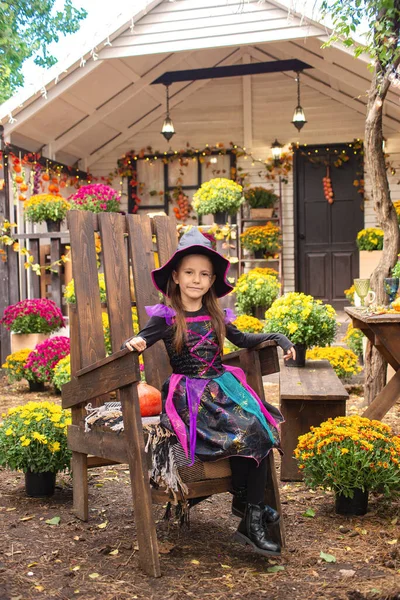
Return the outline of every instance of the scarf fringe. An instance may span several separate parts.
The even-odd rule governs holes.
[[[159,423],[159,417],[142,418],[145,440],[145,452],[151,456],[151,467],[149,471],[150,481],[154,488],[165,488],[173,497],[170,501],[175,507],[185,502],[184,498],[188,491],[187,485],[183,481],[178,470],[172,446],[177,443],[176,436]],[[94,425],[102,425],[108,427],[111,431],[120,432],[124,430],[124,426],[120,402],[111,402],[99,407],[93,407],[91,403],[86,406],[85,429],[86,433],[90,432]]]

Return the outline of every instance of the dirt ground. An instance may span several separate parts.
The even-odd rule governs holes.
[[[370,497],[369,512],[363,517],[347,518],[334,514],[334,495],[319,490],[312,492],[301,483],[281,483],[281,495],[288,544],[278,559],[270,560],[254,555],[251,550],[231,541],[239,520],[230,514],[230,494],[222,494],[205,501],[191,510],[190,528],[180,528],[176,522],[163,520],[164,507],[154,506],[160,549],[162,578],[149,579],[138,568],[135,526],[127,465],[91,470],[89,477],[89,497],[90,517],[87,523],[79,521],[72,513],[72,488],[69,476],[58,475],[55,496],[48,500],[25,497],[23,475],[0,470],[0,600],[58,599],[111,600],[181,600],[185,599],[302,600],[314,599],[351,600],[400,600],[400,500],[388,502],[383,498]],[[0,412],[10,406],[38,399],[61,400],[50,393],[29,394],[24,383],[9,385],[4,381],[0,383]],[[363,397],[352,392],[348,406],[348,414],[362,413]],[[400,433],[400,405],[396,405],[384,420]],[[266,384],[267,400],[277,402],[277,384]],[[60,516],[59,525],[49,525],[46,521]],[[334,557],[334,562],[328,562],[321,556],[321,552]],[[304,516],[308,508],[316,512],[314,517]]]

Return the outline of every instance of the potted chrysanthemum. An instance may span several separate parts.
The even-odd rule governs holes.
[[[236,306],[240,314],[249,314],[262,317],[267,309],[271,306],[278,296],[280,291],[280,284],[277,278],[277,273],[272,269],[255,268],[246,273],[243,273],[238,279],[234,291],[236,294]]]
[[[52,383],[53,370],[58,361],[67,356],[70,352],[70,339],[64,336],[56,336],[38,344],[28,357],[25,368],[33,373],[37,381],[44,383]]]
[[[281,249],[281,228],[269,221],[266,225],[249,227],[240,236],[240,242],[243,247],[254,252],[254,256],[257,258],[261,258],[266,255],[273,255]]]
[[[120,212],[120,196],[118,192],[110,186],[101,184],[90,184],[80,187],[79,190],[68,198],[71,203],[71,209],[74,209],[90,211],[95,213],[106,212]]]
[[[261,186],[255,186],[246,190],[245,194],[245,198],[250,207],[250,217],[253,219],[271,218],[273,214],[274,208],[277,204],[280,198],[271,190],[269,190]]]
[[[0,323],[12,332],[11,343],[11,348],[13,352],[17,351],[24,348],[29,348],[33,349],[37,344],[44,341],[50,334],[55,332],[65,326],[64,318],[61,311],[54,301],[46,299],[26,299],[11,305],[6,308],[0,321]]]
[[[287,336],[294,344],[296,348],[296,361],[289,360],[285,362],[286,366],[305,366],[305,356],[307,348],[330,345],[334,340],[337,328],[336,319],[336,312],[332,306],[303,293],[289,292],[276,300],[265,314],[265,331],[281,333]]]
[[[355,415],[326,420],[318,427],[312,427],[309,433],[300,436],[294,455],[298,462],[299,469],[303,472],[305,484],[312,488],[320,487],[333,490],[336,496],[336,512],[343,514],[363,514],[367,511],[369,491],[388,495],[393,491],[400,491],[400,438],[394,435],[389,426],[376,420],[372,420]]]
[[[70,412],[51,402],[28,402],[27,404],[9,409],[0,426],[0,465],[12,470],[23,471],[25,476],[26,495],[34,497],[49,496],[54,493],[56,474],[69,468],[71,455],[67,443],[67,427],[71,422]]]
[[[235,215],[244,201],[243,190],[242,186],[232,180],[224,178],[216,178],[202,184],[193,197],[192,205],[199,215],[213,214],[215,222],[221,224],[226,223],[227,218],[227,214]]]
[[[69,202],[60,195],[44,193],[31,196],[24,204],[24,209],[25,219],[34,223],[46,222],[48,231],[51,232],[60,231],[60,226],[71,206]]]

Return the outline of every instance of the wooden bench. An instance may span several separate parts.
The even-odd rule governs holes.
[[[347,392],[328,361],[306,361],[305,368],[288,367],[282,366],[280,373],[280,409],[286,421],[281,426],[281,442],[284,453],[282,459],[280,477],[282,481],[300,481],[304,478],[297,466],[297,461],[293,456],[293,452],[297,445],[299,436],[308,432],[311,426],[318,426],[324,421],[331,417],[344,416],[346,412],[346,402],[348,398]]]
[[[154,267],[154,245],[151,237],[154,233],[160,265],[165,264],[177,247],[177,235],[175,223],[167,217],[155,217],[152,224],[147,216],[107,213],[96,215],[83,211],[70,211],[68,215],[75,289],[77,303],[70,313],[71,349],[71,381],[62,388],[63,408],[72,408],[72,424],[69,428],[68,440],[72,455],[74,513],[83,520],[88,520],[88,492],[87,469],[96,466],[127,462],[129,466],[138,545],[140,566],[148,575],[161,576],[155,525],[152,513],[152,500],[163,504],[171,498],[164,490],[151,490],[137,392],[140,373],[137,353],[120,349],[122,342],[133,335],[131,307],[132,303],[130,282],[133,278],[135,298],[140,328],[148,319],[144,306],[159,303],[158,292],[151,283],[150,272]],[[247,381],[263,401],[264,395],[262,376],[280,370],[275,342],[268,341],[252,349],[238,351],[224,358],[227,364],[241,367],[247,375]],[[89,402],[94,406],[101,406],[111,391],[116,391],[122,406],[124,433],[120,434],[110,431],[91,431],[87,434],[84,429],[85,406]],[[158,342],[143,354],[147,382],[159,388],[170,373],[169,361],[163,342]],[[99,232],[103,251],[108,313],[113,353],[106,357],[103,333],[94,232]],[[226,468],[219,478],[189,481],[187,498],[195,498],[228,491],[231,486],[229,460],[225,458]],[[268,454],[269,476],[264,500],[280,512],[279,492],[273,453]],[[283,518],[278,526],[271,530],[271,537],[284,545]]]

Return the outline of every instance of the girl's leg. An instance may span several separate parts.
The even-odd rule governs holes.
[[[263,504],[264,500],[264,495],[267,482],[267,460],[263,459],[257,466],[256,460],[248,459],[249,465],[247,488],[247,502],[251,504]]]

